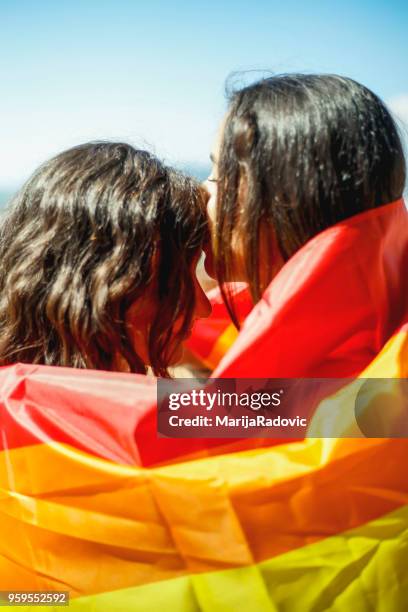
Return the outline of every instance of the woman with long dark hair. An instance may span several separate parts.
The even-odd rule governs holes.
[[[402,198],[405,181],[405,160],[397,128],[391,115],[381,100],[366,87],[350,79],[334,75],[295,75],[267,78],[233,93],[213,154],[213,170],[206,184],[211,196],[208,205],[213,237],[213,269],[232,320],[239,324],[235,299],[226,281],[243,281],[247,283],[254,308],[244,325],[237,341],[221,363],[216,373],[234,376],[349,376],[360,372],[374,357],[408,314],[408,240],[407,213]],[[200,344],[199,336],[204,325],[198,325],[189,346],[193,350]]]
[[[156,375],[167,375],[167,367],[179,359],[181,343],[189,333],[195,317],[209,315],[209,304],[195,276],[195,268],[208,231],[201,188],[191,179],[165,166],[150,154],[122,143],[97,142],[77,146],[56,156],[41,167],[15,197],[0,225],[0,365],[19,362],[144,373],[149,365]]]

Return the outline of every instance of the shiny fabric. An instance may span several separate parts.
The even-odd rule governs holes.
[[[245,604],[246,610],[348,610],[353,604],[363,610],[403,610],[408,593],[406,568],[408,563],[407,525],[408,481],[404,467],[408,457],[408,439],[310,439],[268,448],[258,448],[191,459],[180,448],[177,460],[157,466],[141,467],[140,458],[145,440],[137,426],[148,407],[153,382],[142,377],[18,365],[0,370],[1,430],[0,479],[0,589],[39,589],[70,590],[73,610],[161,610],[166,600],[170,610],[235,610]],[[362,376],[408,376],[408,325],[394,335]],[[30,442],[12,445],[13,424],[31,435]],[[58,440],[57,429],[69,431],[70,439]],[[111,421],[106,402],[114,401]],[[121,426],[127,412],[134,416]]]
[[[155,414],[156,381],[142,376],[18,364],[0,369],[0,590],[70,590],[72,610],[93,612],[174,610],[178,612],[281,611],[288,612],[405,611],[408,598],[408,485],[405,468],[408,458],[408,439],[312,438],[275,445],[269,440],[170,440],[157,438]],[[241,334],[216,371],[222,375],[268,376],[313,375],[408,378],[407,271],[406,211],[399,202],[355,218],[316,237],[286,265],[247,319]],[[326,423],[325,412],[337,404],[331,397],[318,406],[313,426],[319,435]],[[352,426],[351,415],[331,418],[334,428]]]
[[[238,337],[231,337],[232,346],[228,349],[225,342],[217,348],[217,339],[212,337],[213,345],[208,347],[206,326],[212,326],[212,320],[202,321],[194,328],[189,347],[196,355],[207,362],[211,353],[214,357],[212,364],[225,355],[213,373],[213,377],[345,377],[358,375],[375,357],[397,328],[408,320],[408,214],[403,199],[391,204],[359,214],[328,229],[311,240],[286,263],[247,318]],[[222,314],[219,299],[214,293],[211,297],[216,304],[213,315],[221,332],[219,338],[231,325],[226,309]]]

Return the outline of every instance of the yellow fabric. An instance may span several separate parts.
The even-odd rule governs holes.
[[[397,467],[405,464],[408,453],[408,440],[311,440],[303,442],[209,458],[152,469],[118,466],[59,444],[28,447],[3,452],[0,456],[0,589],[18,588],[23,583],[27,589],[54,589],[68,584],[73,596],[114,590],[189,574],[249,565],[299,548],[376,518],[408,502],[408,482],[403,471]]]
[[[290,552],[258,564],[247,567],[192,575],[161,582],[79,598],[72,600],[69,609],[75,612],[164,612],[237,612],[241,610],[248,612],[303,612],[312,610],[318,612],[405,612],[408,598],[408,507],[406,506],[383,517],[357,528]],[[62,610],[60,608],[40,607],[44,610]],[[23,606],[18,609],[26,610],[33,609]]]
[[[52,443],[5,450],[0,453],[0,589],[69,590],[73,599],[70,609],[91,612],[173,610],[177,612],[230,610],[302,612],[326,610],[336,612],[405,611],[408,598],[408,481],[406,474],[408,439],[322,439],[310,438],[300,442],[199,459],[149,469],[115,464],[86,454],[67,445]],[[400,333],[392,339],[362,377],[406,375],[407,334]]]
[[[373,361],[360,375],[357,379],[334,395],[323,401],[319,406],[314,415],[308,430],[308,437],[361,437],[365,436],[356,420],[355,409],[356,398],[365,383],[365,379],[387,379],[380,386],[382,403],[387,407],[387,413],[384,417],[383,435],[391,435],[393,422],[400,418],[400,412],[404,416],[406,412],[406,406],[401,406],[406,400],[400,398],[401,392],[401,387],[398,379],[408,377],[408,335],[407,331],[401,331],[392,337]],[[368,418],[369,411],[375,410],[375,395],[370,404],[368,397],[365,409]]]
[[[202,359],[204,365],[213,370],[218,364],[222,358],[231,347],[237,338],[239,333],[236,327],[231,323],[230,323],[224,331],[219,337],[215,343],[210,353],[207,357]]]

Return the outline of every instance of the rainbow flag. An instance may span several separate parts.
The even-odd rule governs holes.
[[[408,599],[408,439],[320,438],[327,403],[318,407],[312,430],[315,436],[296,441],[252,440],[158,439],[156,432],[156,381],[142,376],[17,364],[0,370],[0,590],[50,590],[70,592],[72,610],[91,612],[221,611],[276,612],[406,611]],[[231,350],[222,359],[216,371],[221,375],[271,376],[340,376],[356,374],[363,378],[408,378],[408,340],[406,276],[407,250],[406,211],[398,202],[349,222],[311,241],[303,256],[291,259],[261,303],[252,310]]]
[[[310,439],[268,447],[251,447],[239,452],[217,440],[211,447],[201,440],[161,440],[155,434],[155,384],[144,377],[34,366],[17,365],[0,370],[1,423],[0,484],[0,590],[50,590],[71,592],[70,609],[88,611],[193,611],[334,610],[405,610],[408,597],[408,481],[404,467],[408,459],[408,439]],[[393,336],[363,376],[408,376],[408,325]]]

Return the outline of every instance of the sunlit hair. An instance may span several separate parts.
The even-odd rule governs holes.
[[[360,212],[392,202],[402,197],[405,181],[405,161],[397,128],[389,112],[381,100],[367,88],[350,79],[334,75],[311,75],[295,74],[267,78],[233,93],[230,98],[218,164],[218,186],[215,249],[217,256],[215,262],[217,276],[220,284],[233,277],[234,261],[232,252],[233,236],[241,241],[245,259],[246,275],[254,303],[260,299],[265,286],[260,279],[260,265],[266,272],[266,285],[271,280],[273,253],[260,263],[260,229],[275,235],[283,260],[287,260],[311,238],[323,230]],[[224,291],[224,297],[235,321],[232,297]]]
[[[81,145],[64,152],[44,164],[18,193],[3,217],[0,228],[0,365],[18,362],[110,370],[122,369],[123,362],[131,372],[146,372],[145,365],[132,344],[126,322],[126,312],[154,281],[157,286],[158,313],[153,316],[148,341],[150,364],[155,374],[165,376],[175,347],[184,337],[191,324],[195,293],[191,267],[207,237],[205,207],[199,186],[193,180],[165,166],[150,154],[122,143],[97,142]]]

